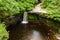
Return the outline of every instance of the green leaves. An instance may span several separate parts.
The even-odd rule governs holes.
[[[34,8],[34,4],[39,1],[37,0],[17,0],[17,1],[19,5],[20,11],[24,11],[31,10]]]
[[[44,15],[43,16],[47,18],[52,19],[56,21],[59,21],[60,23],[60,0],[41,0],[41,7],[45,9],[46,9],[47,13]],[[50,27],[56,29],[57,32],[60,33],[60,25],[52,23],[50,24],[54,24],[53,27]],[[56,25],[57,25],[57,26],[56,27]]]
[[[37,0],[0,0],[0,11],[1,15],[0,13],[1,18],[5,18],[9,16],[15,15],[16,14],[21,12],[19,11],[24,11],[22,12],[32,10],[34,8],[34,4],[39,1]]]
[[[0,0],[0,22],[1,22],[1,20],[14,15],[20,13],[20,11],[24,12],[25,11],[32,10],[34,8],[34,4],[39,1],[37,0]],[[0,24],[0,40],[7,40],[8,38],[8,33],[5,28],[6,26],[2,23],[4,22],[1,23]]]
[[[20,9],[19,10],[18,3],[14,0],[0,0],[0,14],[1,18],[0,19],[2,18],[6,18],[8,16],[15,15],[13,14],[19,13]]]
[[[1,23],[0,24],[0,40],[6,40],[10,37],[8,37],[9,35],[5,28],[6,27],[5,24]]]
[[[55,19],[59,21],[60,20],[59,16],[60,18],[59,14],[60,16],[60,0],[56,1],[58,0],[41,0],[41,4],[42,8],[45,8],[47,12],[46,16],[49,18],[51,18],[55,20]]]

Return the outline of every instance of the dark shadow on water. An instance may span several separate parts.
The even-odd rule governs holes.
[[[6,29],[10,31],[9,33],[10,35],[9,36],[9,40],[35,40],[33,39],[32,38],[33,32],[36,31],[38,31],[36,32],[42,35],[40,35],[41,39],[36,39],[39,40],[49,40],[48,37],[48,33],[50,29],[47,25],[41,22],[37,21],[32,21],[27,24],[23,24],[19,23],[13,26],[10,26]]]

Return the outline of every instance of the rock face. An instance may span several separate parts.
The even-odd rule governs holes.
[[[33,10],[29,12],[32,13],[46,13],[46,10],[42,9],[40,5],[41,4],[37,4]]]
[[[54,31],[50,29],[48,33],[48,40],[57,40],[55,36],[55,32]]]
[[[57,39],[58,40],[60,40],[60,34],[56,33],[56,35],[55,35]]]

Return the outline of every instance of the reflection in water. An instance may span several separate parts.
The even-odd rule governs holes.
[[[43,40],[41,34],[37,31],[34,30],[32,35],[31,40]]]
[[[48,36],[49,28],[47,27],[47,25],[45,25],[44,23],[38,22],[35,21],[35,22],[30,22],[30,23],[24,25],[24,24],[21,24],[19,23],[12,27],[12,26],[8,27],[8,29],[10,31],[10,37],[9,40],[54,40],[53,37],[52,37],[53,35],[51,33]],[[51,39],[47,38],[50,37]],[[52,36],[51,35],[52,35]]]

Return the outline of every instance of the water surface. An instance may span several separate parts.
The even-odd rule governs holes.
[[[32,21],[27,24],[23,24],[19,23],[13,26],[8,27],[8,30],[10,30],[10,35],[9,38],[10,36],[9,40],[55,40],[54,36],[52,35],[54,35],[53,32],[51,32],[50,28],[44,23],[37,21]]]

